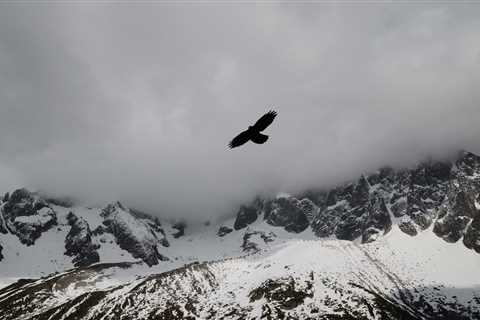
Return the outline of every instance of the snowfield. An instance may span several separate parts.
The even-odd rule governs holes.
[[[101,264],[81,270],[77,269],[45,278],[26,285],[15,291],[26,291],[30,288],[52,282],[51,288],[46,290],[48,299],[37,301],[43,306],[34,312],[40,314],[76,300],[79,305],[70,310],[72,315],[76,314],[75,308],[80,308],[79,297],[89,296],[94,292],[106,292],[105,296],[96,303],[89,305],[89,312],[84,315],[85,319],[96,319],[94,315],[103,310],[120,307],[127,319],[148,319],[153,314],[160,314],[174,305],[184,315],[194,315],[189,308],[189,300],[194,299],[197,319],[212,317],[212,308],[217,309],[214,318],[223,320],[234,308],[236,315],[229,318],[236,319],[245,314],[255,318],[261,318],[265,311],[275,301],[264,296],[252,301],[252,292],[256,293],[270,281],[278,281],[286,286],[291,282],[295,292],[303,292],[303,302],[293,309],[286,308],[292,317],[305,317],[314,313],[334,315],[356,310],[370,319],[382,319],[376,309],[369,318],[368,304],[364,305],[362,301],[373,301],[368,292],[380,293],[385,300],[399,305],[405,313],[413,316],[420,311],[413,309],[413,302],[425,297],[433,297],[430,306],[439,307],[435,301],[442,301],[442,307],[449,303],[471,306],[480,296],[480,257],[460,244],[450,244],[440,240],[428,229],[418,237],[410,237],[394,227],[390,233],[375,242],[362,245],[351,241],[333,240],[313,240],[310,230],[300,234],[298,239],[277,239],[261,250],[253,254],[225,257],[224,253],[212,249],[202,250],[209,242],[212,246],[216,239],[225,252],[236,250],[229,245],[238,244],[239,236],[233,232],[222,239],[206,237],[207,232],[202,232],[195,240],[195,233],[178,240],[179,247],[188,251],[176,261],[168,262],[150,268],[141,262],[107,266]],[[184,266],[191,258],[187,252],[197,252],[199,257],[218,260]],[[254,229],[282,234],[277,228],[258,222],[249,229]],[[12,290],[0,291],[0,306],[12,297]],[[480,312],[480,304],[476,304],[469,312]],[[58,319],[69,319],[69,313]],[[116,319],[111,314],[104,319]],[[274,289],[282,288],[280,284],[275,284]],[[17,319],[30,319],[28,315]]]

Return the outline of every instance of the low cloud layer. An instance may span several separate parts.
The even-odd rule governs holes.
[[[23,185],[57,194],[72,195],[93,202],[123,199],[131,204],[161,215],[202,219],[231,213],[233,206],[261,192],[297,191],[312,186],[328,186],[354,177],[383,165],[408,165],[427,156],[444,157],[461,148],[480,153],[480,5],[361,4],[281,5],[158,4],[122,5],[0,5],[0,188],[6,190]],[[229,140],[271,108],[278,111],[279,117],[266,132],[272,138],[264,145],[249,144],[234,150],[227,150]]]

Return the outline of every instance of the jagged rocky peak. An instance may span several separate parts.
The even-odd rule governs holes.
[[[148,221],[136,218],[129,209],[123,206],[119,201],[115,203],[110,204],[102,210],[101,216],[104,218],[103,223],[106,227],[105,231],[111,233],[115,238],[118,245],[123,249],[127,251],[135,258],[141,259],[150,266],[158,264],[160,260],[165,260],[168,258],[159,253],[159,247],[168,245],[163,232],[160,227],[150,220]]]
[[[307,217],[307,211],[310,216],[312,211],[315,211],[314,204],[310,202],[304,201],[303,202],[293,197],[279,197],[270,201],[266,201],[264,205],[264,218],[266,222],[274,226],[281,226],[287,231],[297,233],[304,231],[309,225],[309,221]]]
[[[467,176],[474,179],[477,178],[477,183],[479,178],[480,166],[480,156],[479,156],[467,151],[461,151],[457,160],[455,163],[457,169],[462,172]]]
[[[256,221],[259,216],[263,215],[266,222],[274,226],[281,226],[290,232],[300,232],[310,226],[318,237],[332,237],[345,240],[360,239],[363,243],[373,241],[381,235],[389,232],[394,221],[404,233],[414,236],[434,225],[433,231],[446,241],[455,242],[463,238],[465,246],[480,252],[480,157],[468,152],[461,152],[455,161],[425,161],[412,168],[397,169],[385,167],[369,175],[362,175],[359,179],[328,190],[307,191],[298,196],[281,197],[274,199],[264,199],[258,198],[253,202],[240,208],[234,226],[236,230],[244,228]]]
[[[3,221],[0,230],[3,234],[9,232],[17,236],[21,242],[27,245],[33,245],[36,239],[40,237],[42,233],[48,230],[55,225],[57,225],[57,217],[55,211],[49,206],[47,202],[37,195],[23,188],[15,190],[11,195],[4,197],[5,202],[2,206],[1,213],[3,217]]]
[[[452,169],[451,178],[448,185],[448,190],[439,212],[437,221],[435,223],[433,231],[446,241],[451,242],[459,241],[463,236],[463,241],[465,246],[480,253],[480,203],[479,199],[480,195],[480,157],[468,152],[462,152],[460,157],[455,163],[455,167]]]
[[[242,205],[239,210],[237,214],[236,219],[234,223],[234,229],[239,230],[244,228],[256,221],[261,212],[263,208],[264,204],[262,203],[265,201],[259,198],[256,198],[251,204],[247,205]]]
[[[243,229],[257,220],[259,216],[263,215],[264,220],[270,225],[284,227],[286,231],[296,233],[304,231],[309,225],[309,221],[313,220],[319,209],[314,202],[306,198],[299,200],[297,198],[289,196],[282,196],[274,199],[265,199],[257,198],[250,204],[241,206],[236,218],[234,225],[235,230]]]
[[[76,267],[85,266],[99,262],[100,258],[97,250],[100,246],[92,244],[92,233],[88,224],[83,218],[76,216],[73,212],[69,212],[67,216],[67,220],[71,228],[65,239],[65,254],[69,256],[73,257],[72,262]]]
[[[320,237],[328,237],[334,235],[339,239],[348,240],[352,240],[361,237],[362,242],[369,242],[374,240],[381,234],[387,233],[390,229],[392,224],[391,218],[383,195],[388,192],[388,188],[382,188],[381,183],[389,180],[390,170],[382,170],[371,177],[362,176],[357,182],[347,184],[329,191],[325,203],[317,216],[312,222],[311,226],[316,235]],[[372,181],[373,185],[368,181]]]

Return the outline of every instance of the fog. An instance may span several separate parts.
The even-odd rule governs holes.
[[[480,6],[475,4],[347,4],[238,4],[222,5],[218,3],[178,4],[143,3],[135,6],[124,3],[108,4],[47,5],[27,3],[0,5],[0,192],[22,186],[59,195],[69,195],[90,203],[102,203],[118,199],[158,215],[201,220],[233,213],[232,208],[259,193],[296,192],[313,186],[322,187],[334,185],[384,165],[407,166],[429,156],[443,158],[462,148],[480,154]],[[248,144],[232,150],[227,149],[227,143],[269,109],[277,109],[278,117],[265,132],[271,138],[263,145]]]

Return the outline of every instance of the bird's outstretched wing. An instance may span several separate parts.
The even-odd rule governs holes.
[[[249,141],[251,137],[250,135],[250,131],[248,130],[242,132],[233,139],[229,144],[229,148],[234,148],[242,145]]]
[[[253,126],[257,131],[262,131],[266,129],[273,121],[277,115],[277,112],[272,110],[263,115]]]

